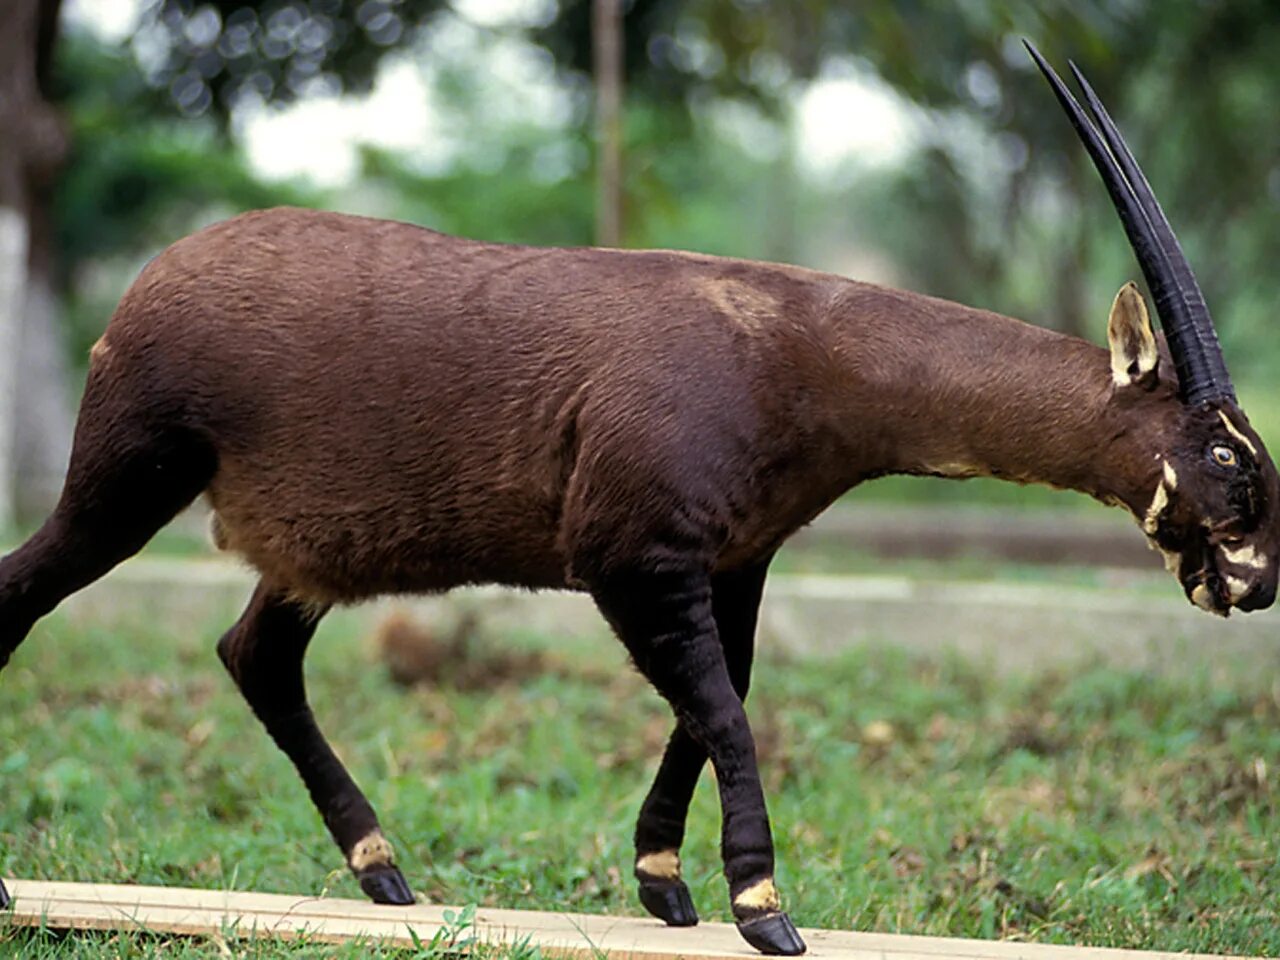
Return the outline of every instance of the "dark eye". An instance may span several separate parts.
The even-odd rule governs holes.
[[[1210,450],[1210,455],[1213,460],[1218,466],[1230,468],[1237,465],[1237,456],[1235,451],[1231,447],[1224,445],[1213,445]]]

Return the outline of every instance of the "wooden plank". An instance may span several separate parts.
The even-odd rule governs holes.
[[[446,928],[445,907],[437,905],[383,906],[361,901],[244,892],[5,879],[14,900],[10,923],[59,929],[134,930],[197,936],[219,935],[264,936],[332,942],[363,938],[412,945],[411,929],[424,942]],[[673,929],[649,919],[482,908],[476,912],[475,926],[464,934],[489,944],[529,943],[550,956],[595,960],[603,953],[619,960],[719,960],[757,957],[729,923],[704,923],[695,928]],[[1174,957],[1195,960],[1198,955],[807,929],[801,930],[814,960],[1160,960]]]

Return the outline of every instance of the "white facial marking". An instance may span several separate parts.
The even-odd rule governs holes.
[[[1163,479],[1159,484],[1142,523],[1143,530],[1149,535],[1153,535],[1157,532],[1159,518],[1161,514],[1168,505],[1169,501],[1168,492]]]
[[[750,909],[775,910],[780,909],[780,902],[777,891],[772,879],[766,878],[748,888],[734,898],[734,906]]]
[[[1181,555],[1174,551],[1167,550],[1152,542],[1151,546],[1156,549],[1161,553],[1164,565],[1167,572],[1177,576],[1179,570],[1181,559]]]
[[[393,852],[389,843],[379,830],[374,830],[356,843],[349,856],[349,864],[352,869],[357,872],[374,865],[390,865],[393,861]]]
[[[637,872],[656,879],[675,880],[680,879],[680,859],[676,850],[670,849],[643,855],[637,859],[635,868]]]
[[[1167,486],[1169,490],[1176,490],[1178,485],[1178,478],[1175,470],[1169,462],[1166,460],[1162,462],[1162,467],[1164,478],[1164,482]]]
[[[1266,557],[1259,556],[1254,546],[1246,545],[1237,549],[1232,549],[1226,546],[1219,547],[1221,555],[1229,564],[1259,570],[1264,570],[1269,566]]]
[[[1192,591],[1190,597],[1191,601],[1198,607],[1208,612],[1218,614],[1222,613],[1214,606],[1212,595],[1208,587],[1203,584],[1198,584]]]
[[[1227,431],[1238,441],[1249,450],[1252,455],[1256,458],[1258,454],[1256,447],[1230,419],[1223,410],[1219,410],[1218,413]]]
[[[1249,592],[1250,587],[1247,582],[1230,575],[1225,575],[1224,580],[1228,589],[1228,596],[1231,603],[1235,604]]]

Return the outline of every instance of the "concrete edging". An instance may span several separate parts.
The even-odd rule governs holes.
[[[1219,620],[1188,605],[1171,582],[1167,599],[1121,589],[924,580],[896,576],[872,577],[776,575],[769,580],[761,620],[761,646],[796,655],[830,655],[856,644],[883,643],[921,654],[951,651],[987,660],[998,670],[1027,670],[1084,659],[1159,670],[1210,665],[1224,661],[1280,665],[1280,624],[1274,611]],[[250,592],[255,578],[245,568],[223,560],[162,561],[136,558],[63,604],[63,613],[74,621],[111,624],[144,622],[153,629],[188,629],[193,619],[234,621]],[[533,592],[478,586],[435,597],[383,599],[345,612],[359,630],[368,630],[391,609],[407,609],[427,622],[452,623],[466,611],[485,632],[590,639],[608,637],[608,630],[588,596],[561,591]]]

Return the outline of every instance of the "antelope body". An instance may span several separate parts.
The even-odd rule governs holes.
[[[165,407],[208,476],[201,483],[215,512],[215,538],[293,596],[321,604],[489,581],[531,587],[584,586],[595,568],[643,555],[655,539],[697,540],[696,555],[713,570],[732,569],[763,556],[858,481],[887,473],[982,472],[1128,496],[1145,511],[1160,465],[1148,464],[1135,490],[1112,490],[1127,475],[1098,460],[1089,420],[1104,420],[1110,389],[1107,352],[1056,333],[951,303],[794,268],[681,253],[526,248],[474,243],[399,223],[281,208],[237,217],[175,244],[144,271],[93,352],[81,439],[104,448],[93,464],[151,448],[136,408]],[[1022,438],[1048,431],[1057,442],[1028,446]]]
[[[692,789],[709,754],[722,798],[724,866],[740,931],[763,952],[794,954],[805,950],[773,887],[773,847],[745,711],[757,610],[769,560],[787,536],[860,481],[886,474],[988,475],[1073,488],[1129,510],[1165,556],[1191,601],[1216,613],[1269,606],[1277,588],[1280,478],[1232,394],[1211,329],[1195,343],[1169,316],[1170,289],[1152,281],[1170,347],[1158,342],[1137,289],[1123,288],[1111,312],[1108,350],[988,312],[796,268],[681,253],[511,247],[460,240],[403,224],[298,210],[243,215],[182,240],[153,260],[126,295],[93,354],[65,491],[52,517],[24,546],[0,562],[0,666],[43,614],[138,549],[179,510],[203,492],[213,507],[217,544],[246,558],[262,575],[249,607],[217,650],[254,711],[295,764],[362,888],[379,903],[413,900],[370,806],[323,739],[306,704],[301,660],[318,620],[330,606],[388,593],[435,591],[477,582],[588,590],[642,671],[671,704],[678,722],[636,827],[636,873],[644,906],[672,925],[697,923],[678,858]]]

